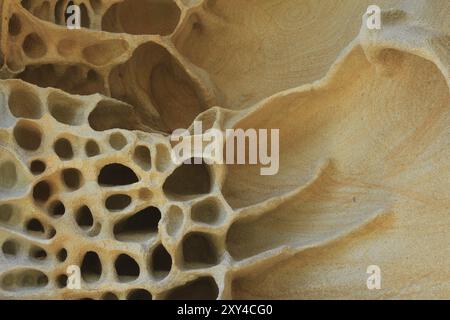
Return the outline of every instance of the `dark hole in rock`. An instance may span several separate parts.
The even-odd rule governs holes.
[[[40,160],[35,160],[31,162],[30,166],[30,170],[34,175],[38,175],[43,173],[46,169],[46,163]]]
[[[134,280],[138,278],[140,273],[140,269],[139,266],[135,260],[129,256],[125,254],[120,254],[116,259],[115,263],[115,267],[116,273],[118,277],[121,282],[125,282]]]
[[[106,208],[111,211],[119,211],[124,209],[130,205],[132,200],[131,197],[125,194],[118,194],[110,196],[106,199],[105,204]]]
[[[158,224],[161,218],[161,213],[158,208],[154,207],[148,207],[120,221],[115,225],[114,230],[114,234],[117,240],[124,241],[141,241],[147,239],[158,232]]]
[[[88,206],[83,206],[77,210],[75,217],[77,224],[83,229],[90,229],[93,225],[94,221],[92,213]]]
[[[41,233],[45,233],[45,231],[44,227],[40,221],[38,219],[34,218],[30,220],[29,220],[27,224],[26,225],[26,229],[31,232]]]
[[[50,204],[49,211],[50,215],[56,218],[63,216],[65,212],[65,207],[63,203],[61,201],[57,200],[58,201],[55,201]]]
[[[137,175],[128,167],[124,165],[116,163],[112,163],[114,164],[109,164],[103,167],[100,171],[98,178],[98,184],[105,186],[115,186],[128,185],[133,184],[139,181]]]
[[[151,270],[153,275],[158,279],[163,279],[169,274],[172,267],[172,259],[170,255],[162,244],[154,249],[151,260],[152,261],[151,266]]]
[[[51,188],[50,184],[46,181],[41,181],[34,186],[33,191],[33,197],[36,202],[46,202],[49,198],[51,194]]]
[[[77,169],[71,168],[67,169],[62,170],[62,178],[64,183],[66,187],[72,190],[76,190],[80,188],[82,183],[82,176],[81,172]]]
[[[102,272],[102,265],[99,257],[98,254],[92,251],[88,251],[85,255],[80,269],[81,271],[82,278],[87,282],[95,282],[99,280],[101,276]]]
[[[152,296],[151,293],[144,289],[135,289],[131,291],[130,291],[128,295],[127,296],[127,300],[152,300]]]
[[[194,232],[185,236],[183,240],[183,254],[185,265],[189,268],[198,268],[206,266],[211,266],[217,264],[218,260],[218,255],[215,246],[212,241],[211,236],[202,233]]]
[[[60,158],[64,160],[68,160],[72,158],[73,158],[74,155],[72,145],[69,140],[65,139],[66,138],[63,138],[59,139],[55,142],[54,147],[55,152],[58,156]]]
[[[169,196],[175,198],[181,198],[209,193],[211,189],[211,179],[209,169],[205,163],[195,164],[194,159],[190,159],[192,164],[186,164],[184,163],[173,172],[165,181],[163,187],[164,192]]]

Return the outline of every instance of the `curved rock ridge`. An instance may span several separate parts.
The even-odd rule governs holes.
[[[381,11],[381,29],[367,29],[369,1],[293,0],[77,0],[0,0],[2,22],[0,32],[0,299],[329,299],[356,298],[373,299],[448,298],[450,294],[448,232],[450,197],[449,189],[450,127],[450,4],[445,0],[378,1]],[[201,121],[205,129],[279,129],[279,173],[270,176],[260,175],[260,164],[176,164],[171,156],[174,147],[171,132],[182,127],[194,132],[194,121]],[[383,277],[381,290],[369,290],[366,285],[368,266],[379,266]],[[74,4],[80,8],[82,29],[66,28],[67,7]],[[74,288],[72,281],[79,272],[79,287]]]

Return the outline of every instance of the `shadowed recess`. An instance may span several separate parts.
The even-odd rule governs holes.
[[[87,47],[82,50],[83,57],[87,62],[97,66],[105,65],[124,54],[128,48],[127,42],[123,40],[104,40],[97,43]]]
[[[109,138],[109,142],[112,148],[118,151],[124,148],[127,144],[127,140],[125,136],[121,133],[120,132],[116,132],[112,134],[111,134]]]
[[[211,189],[211,182],[210,171],[208,167],[205,163],[195,164],[194,159],[191,159],[191,164],[187,164],[183,163],[180,167],[176,168],[172,174],[165,180],[163,187],[164,192],[170,197],[177,198],[181,198],[209,193]]]
[[[16,223],[19,219],[18,210],[14,205],[8,204],[1,204],[0,207],[0,223],[3,224],[12,225]]]
[[[16,184],[17,184],[18,180],[17,172],[16,169],[16,165],[11,161],[6,161],[2,163],[0,163],[0,189],[13,189]]]
[[[155,278],[159,280],[163,279],[170,273],[172,266],[172,259],[170,255],[162,244],[159,244],[154,250],[152,254],[151,260],[151,264],[150,269],[152,274]]]
[[[112,100],[103,100],[98,103],[93,111],[89,115],[88,120],[91,127],[97,131],[103,131],[111,129],[118,129],[135,130],[141,128],[140,122],[132,106]]]
[[[105,201],[105,207],[110,211],[119,211],[123,210],[128,207],[131,203],[132,202],[132,198],[128,195],[124,194],[116,194],[108,197]]]
[[[58,218],[64,215],[64,214],[66,210],[64,205],[61,201],[57,200],[56,200],[50,204],[49,208],[49,212],[50,216],[55,217],[53,218]]]
[[[64,138],[60,138],[54,143],[53,147],[55,152],[61,160],[69,160],[73,158],[74,154],[71,142],[68,139]]]
[[[15,14],[14,14],[9,18],[8,25],[8,30],[10,35],[15,36],[19,35],[22,29],[22,24],[19,17]]]
[[[6,240],[2,245],[2,250],[3,254],[7,257],[12,257],[16,256],[20,249],[20,244],[18,241],[12,240]]]
[[[63,248],[61,249],[56,253],[56,258],[59,260],[57,261],[64,262],[67,258],[68,254],[66,249]]]
[[[212,225],[221,223],[225,218],[225,212],[220,203],[217,199],[213,198],[209,198],[195,204],[191,209],[191,216],[193,221],[195,221],[207,224],[212,224]]]
[[[155,43],[145,43],[135,50],[132,57],[125,63],[114,68],[109,77],[109,81],[112,97],[136,106],[136,111],[143,123],[165,132],[171,132],[178,128],[188,128],[197,115],[207,108],[202,98],[203,94],[199,86],[167,49]]]
[[[33,160],[30,165],[30,171],[35,175],[39,175],[43,173],[46,169],[46,165],[44,161],[40,160]]]
[[[0,280],[0,286],[3,290],[13,292],[17,291],[34,290],[43,290],[47,285],[49,281],[47,276],[41,271],[33,269],[25,268],[26,269],[15,270],[4,272]]]
[[[67,95],[59,92],[51,92],[47,98],[48,106],[50,113],[58,122],[69,125],[81,125],[84,120],[83,115],[82,102]]]
[[[133,258],[126,254],[120,254],[116,259],[114,264],[117,276],[118,276],[120,282],[126,282],[134,280],[138,278],[140,273],[140,269],[138,264],[137,263]]]
[[[158,224],[161,218],[161,213],[158,208],[152,206],[144,209],[130,216],[119,221],[114,227],[114,234],[117,240],[124,241],[142,241],[147,239],[156,234],[158,230]]]
[[[38,96],[31,90],[25,87],[13,87],[9,96],[8,102],[11,113],[17,118],[21,118],[38,119],[42,117],[42,104]]]
[[[100,154],[100,148],[98,144],[95,140],[89,140],[85,145],[85,152],[88,157],[92,157],[96,156]]]
[[[124,0],[110,7],[103,17],[102,22],[102,30],[113,32],[136,34],[152,34],[167,35],[173,32],[178,23],[181,11],[173,0]]]
[[[30,58],[35,59],[43,57],[47,52],[47,48],[46,45],[42,39],[38,34],[33,32],[26,36],[26,37],[23,42],[22,47],[25,54],[26,55]]]
[[[91,211],[89,207],[85,205],[80,208],[76,211],[75,218],[76,222],[80,228],[86,230],[90,229],[93,225],[94,223],[94,219]]]
[[[170,236],[174,237],[177,236],[183,224],[184,218],[182,209],[180,207],[172,205],[168,210],[166,214],[167,219],[166,226],[167,232]]]
[[[102,300],[119,300],[119,298],[115,294],[111,292],[108,292],[102,295]]]
[[[78,190],[82,185],[83,183],[83,179],[82,174],[78,169],[72,168],[67,168],[69,169],[64,169],[62,172],[62,179],[65,186],[72,191]]]
[[[89,283],[95,282],[99,280],[102,274],[102,265],[99,257],[97,253],[92,251],[88,251],[84,256],[80,269],[83,280]]]
[[[27,65],[24,71],[20,73],[17,77],[27,82],[43,87],[51,87],[60,89],[71,94],[89,95],[97,93],[104,94],[105,92],[104,81],[99,73],[87,66],[83,65],[50,64],[46,64],[31,64]]]
[[[141,145],[136,147],[134,152],[133,159],[141,168],[143,170],[147,171],[151,169],[151,154],[149,148],[145,146]]]
[[[218,263],[219,259],[216,249],[211,236],[202,233],[196,232],[192,232],[184,237],[182,243],[183,254],[184,262],[184,266],[188,268],[202,268],[206,266],[212,266]]]
[[[52,191],[52,189],[50,185],[47,181],[40,181],[34,186],[33,191],[33,198],[36,202],[41,203],[43,203],[47,201],[51,195]]]
[[[150,292],[144,289],[134,289],[130,291],[127,296],[127,300],[152,300],[152,296]]]
[[[42,224],[38,219],[34,218],[32,219],[31,219],[27,222],[26,227],[27,231],[31,232],[32,233],[44,234],[45,232],[44,226]]]
[[[15,127],[13,131],[14,138],[19,146],[23,149],[29,151],[36,151],[40,147],[42,140],[42,135],[41,131],[38,126],[29,122],[21,121]]]
[[[40,261],[45,260],[47,257],[48,256],[46,251],[40,247],[36,246],[32,246],[30,249],[29,254],[29,256],[33,259]]]
[[[208,276],[204,276],[206,277],[201,277],[182,286],[176,288],[170,291],[166,297],[166,300],[215,300],[218,298],[219,290],[214,278]]]
[[[137,175],[128,167],[124,165],[116,163],[112,163],[114,164],[109,164],[103,167],[100,171],[98,178],[98,184],[104,186],[117,186],[130,185],[135,183],[139,181]]]

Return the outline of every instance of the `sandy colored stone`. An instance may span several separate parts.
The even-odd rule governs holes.
[[[371,1],[293,0],[105,0],[73,1],[82,7],[82,30],[68,30],[64,25],[65,0],[0,0],[0,246],[0,299],[179,299],[188,298],[211,299],[386,299],[449,298],[450,148],[450,3],[446,0],[377,1],[382,10],[382,29],[367,30],[363,16]],[[203,121],[205,130],[212,127],[223,130],[231,128],[280,129],[280,171],[275,176],[261,176],[259,165],[175,165],[170,159],[170,133],[176,128],[190,128],[194,119]],[[82,290],[65,288],[66,269],[73,264],[81,268]],[[382,270],[382,290],[368,290],[366,268],[377,264]]]

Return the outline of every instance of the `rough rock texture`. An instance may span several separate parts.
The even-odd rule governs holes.
[[[450,4],[448,0],[377,1],[382,10],[382,30],[367,30],[362,16],[372,1],[292,0],[78,0],[82,14],[82,30],[68,30],[64,25],[67,0],[0,0],[0,205],[0,298],[5,299],[119,299],[344,298],[449,298],[450,150]],[[213,128],[280,128],[280,172],[273,176],[261,176],[258,165],[175,165],[171,160],[169,134],[176,128],[189,127],[196,118]],[[366,289],[366,267],[374,264],[380,266],[383,278],[381,291]],[[82,290],[66,289],[66,270],[69,265],[79,265],[82,276]]]

